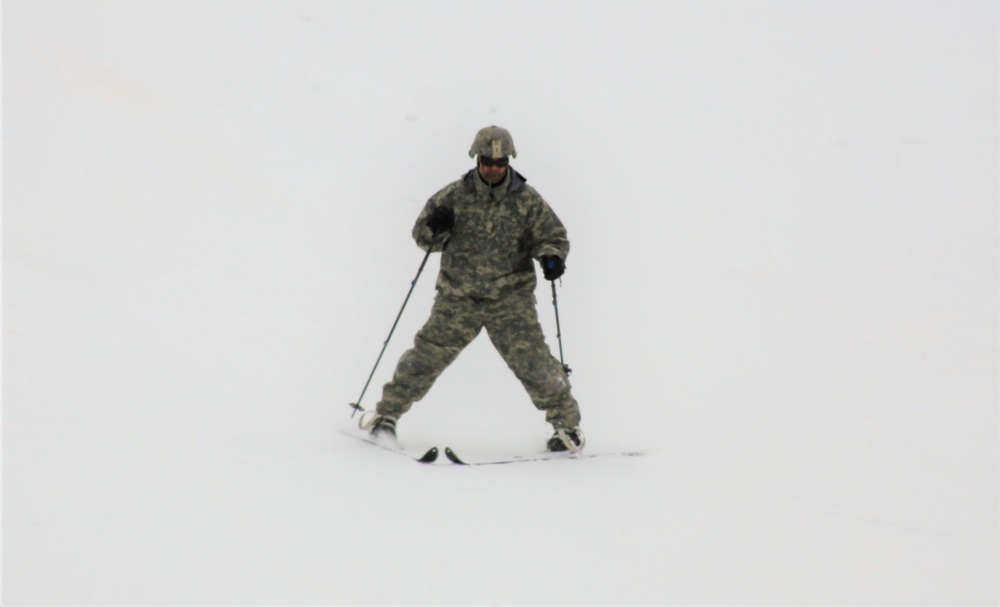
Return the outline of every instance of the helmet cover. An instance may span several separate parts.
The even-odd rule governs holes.
[[[507,129],[493,125],[482,129],[477,133],[469,152],[469,157],[474,157],[478,155],[496,159],[509,156],[516,157],[516,151],[511,135]]]

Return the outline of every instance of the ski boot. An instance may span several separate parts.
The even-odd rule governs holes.
[[[547,446],[547,450],[551,452],[560,452],[565,451],[576,452],[582,450],[585,445],[585,437],[581,429],[578,427],[572,429],[560,428],[556,429],[555,433],[548,441]]]
[[[395,441],[397,437],[396,430],[396,418],[383,415],[377,414],[366,420],[363,418],[359,424],[362,429],[368,430],[371,437],[377,439],[385,437]]]

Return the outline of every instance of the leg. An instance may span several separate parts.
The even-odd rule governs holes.
[[[569,380],[561,364],[551,353],[546,343],[537,315],[535,298],[532,293],[513,295],[495,304],[486,322],[488,335],[500,354],[527,391],[535,407],[546,412],[546,420],[557,428],[574,428],[578,426],[581,418],[577,402],[572,395]]]
[[[384,386],[382,398],[376,406],[377,413],[397,418],[408,411],[413,403],[423,398],[441,373],[478,334],[483,327],[467,302],[437,296],[429,319],[415,337],[414,346],[402,355],[395,370],[393,379]]]

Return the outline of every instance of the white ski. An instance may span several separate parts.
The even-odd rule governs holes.
[[[367,435],[359,435],[345,430],[341,430],[342,435],[343,434],[393,453],[404,455],[420,463],[428,464],[436,461],[440,452],[437,447],[432,447],[421,455],[418,453],[411,452],[396,445],[387,443],[373,438]]]
[[[631,451],[609,452],[580,451],[576,452],[548,452],[524,455],[517,455],[492,459],[471,460],[467,461],[456,454],[450,447],[445,447],[445,456],[452,462],[459,465],[495,465],[569,459],[578,459],[613,456],[630,457],[642,456],[646,454],[645,450]]]

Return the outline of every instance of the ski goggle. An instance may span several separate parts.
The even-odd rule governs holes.
[[[479,156],[479,161],[483,166],[490,167],[507,167],[509,164],[509,157],[504,157],[495,159],[484,156]]]

